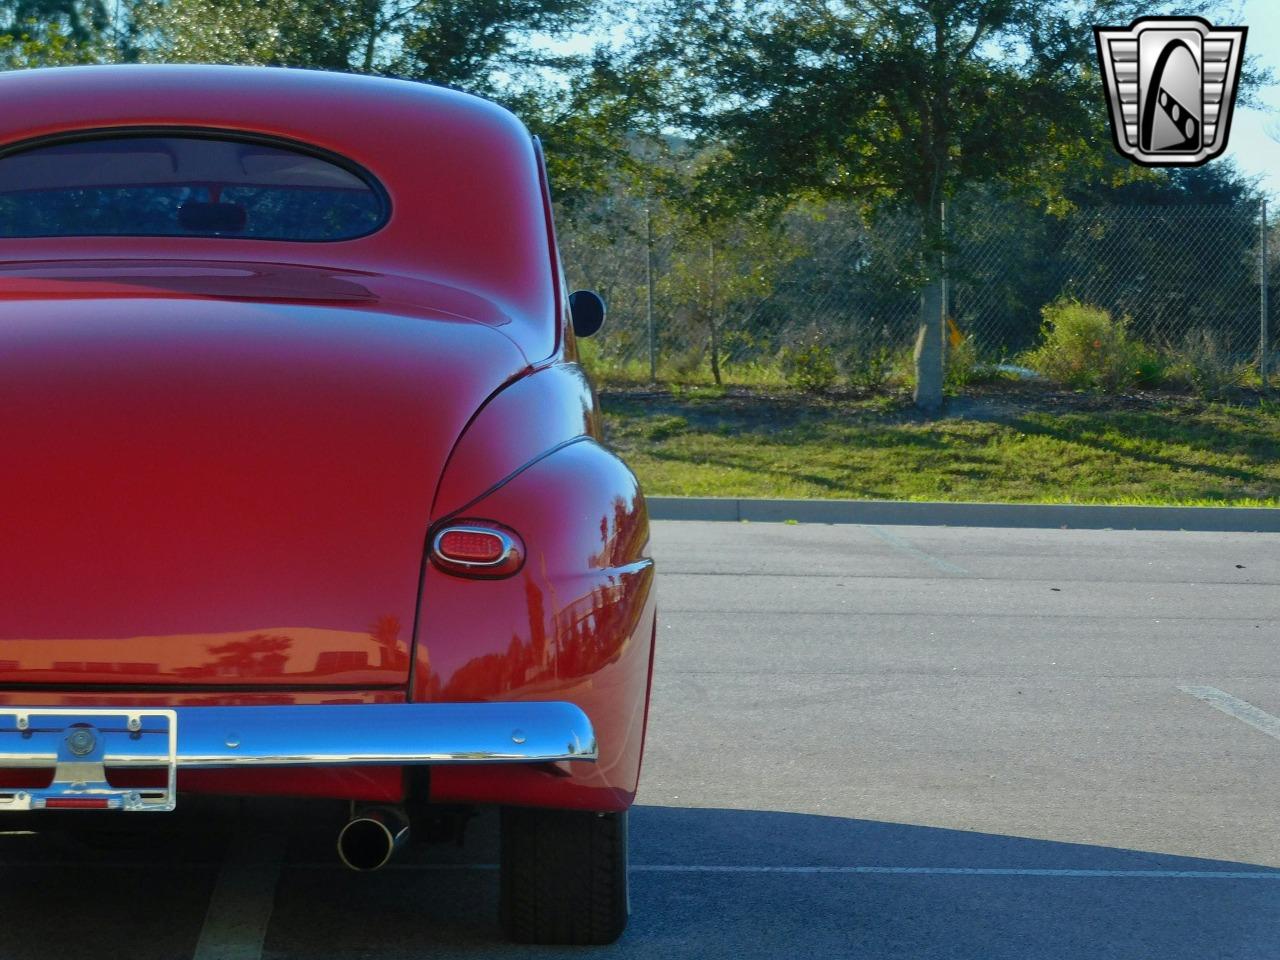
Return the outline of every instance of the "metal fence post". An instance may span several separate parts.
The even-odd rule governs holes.
[[[1260,320],[1259,370],[1261,382],[1261,388],[1265,393],[1269,388],[1268,352],[1269,344],[1268,261],[1267,243],[1268,235],[1267,207],[1266,200],[1264,197],[1260,202]]]
[[[647,235],[646,252],[646,280],[647,286],[646,315],[650,376],[650,383],[656,383],[657,354],[654,309],[654,246],[653,225],[651,208],[646,207],[646,231]]]
[[[939,201],[939,211],[942,249],[941,254],[941,281],[942,329],[944,365],[950,361],[950,328],[949,319],[951,315],[949,300],[950,291],[948,254],[949,236],[947,213],[947,206],[945,201]]]

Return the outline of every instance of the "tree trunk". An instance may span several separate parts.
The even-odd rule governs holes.
[[[373,69],[376,48],[379,37],[380,4],[371,0],[366,0],[364,12],[366,33],[361,68],[364,73],[371,73]]]
[[[942,225],[940,208],[926,212],[924,237],[926,282],[921,294],[919,322],[914,354],[916,371],[915,404],[922,412],[933,415],[941,411],[943,403],[946,339],[942,243]]]
[[[710,362],[714,383],[718,386],[722,386],[722,378],[720,369],[718,335],[717,327],[714,315],[709,317],[710,335]]]
[[[715,246],[713,241],[709,246],[709,302],[707,315],[709,328],[710,361],[714,382],[717,386],[722,386],[722,381],[719,358],[719,345],[717,315],[717,295]]]
[[[942,281],[938,278],[929,280],[922,292],[919,325],[914,354],[916,371],[915,405],[924,412],[934,415],[941,410],[943,402],[944,364],[944,337]]]

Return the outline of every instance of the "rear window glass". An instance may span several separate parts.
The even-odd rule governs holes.
[[[298,241],[337,241],[363,236],[381,227],[388,215],[385,194],[372,178],[355,167],[281,144],[220,137],[181,135],[146,136],[126,135],[58,142],[0,156],[0,238],[96,236],[196,236]]]

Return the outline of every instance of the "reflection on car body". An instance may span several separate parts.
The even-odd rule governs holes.
[[[423,804],[499,804],[503,809],[503,921],[521,941],[591,943],[615,940],[627,922],[626,817],[638,780],[656,624],[645,502],[630,471],[602,445],[596,398],[576,361],[575,333],[590,334],[603,316],[598,297],[569,297],[562,280],[540,147],[511,113],[474,97],[414,83],[297,71],[204,67],[97,67],[5,74],[0,85],[0,402],[6,503],[0,573],[0,809],[31,818],[57,808],[166,809],[185,792],[282,795],[350,800],[357,811],[338,841],[344,861],[364,870],[386,862]]]

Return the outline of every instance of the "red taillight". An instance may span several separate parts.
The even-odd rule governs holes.
[[[514,532],[498,525],[485,522],[460,522],[449,524],[439,529],[432,538],[431,557],[437,566],[451,573],[475,577],[506,577],[518,570],[523,561],[523,546]]]
[[[489,564],[499,560],[506,551],[503,538],[496,533],[487,531],[482,532],[463,529],[446,529],[437,540],[436,548],[440,555],[449,560],[456,562]]]

